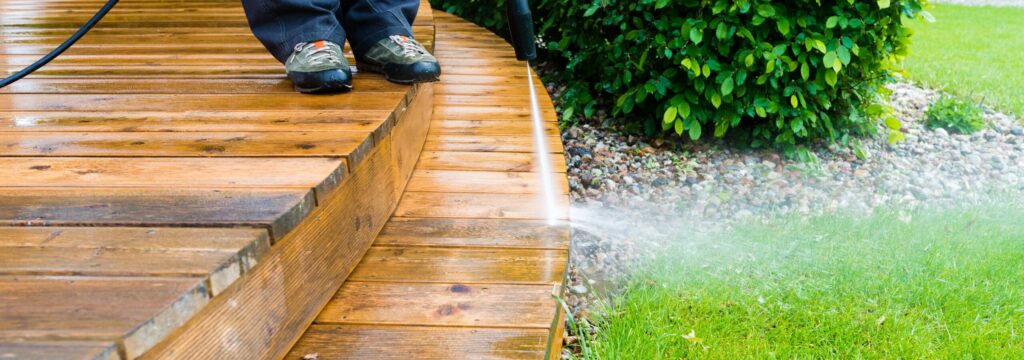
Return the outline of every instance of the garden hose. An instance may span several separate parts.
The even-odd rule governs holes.
[[[93,28],[118,2],[118,0],[108,0],[106,4],[98,10],[96,14],[65,41],[47,54],[32,64],[21,70],[1,80],[0,81],[0,89],[17,81],[34,72],[62,54]]]

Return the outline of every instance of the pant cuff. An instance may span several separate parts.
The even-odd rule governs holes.
[[[331,28],[323,31],[307,32],[299,33],[285,40],[278,43],[272,52],[274,57],[282,63],[285,63],[293,51],[295,46],[300,43],[321,40],[330,41],[344,48],[345,38],[345,34],[339,26],[336,25]]]
[[[354,55],[358,59],[362,58],[365,53],[374,45],[381,40],[393,35],[402,35],[410,37],[413,37],[411,30],[405,26],[390,26],[369,34],[357,37],[353,36],[350,41]]]

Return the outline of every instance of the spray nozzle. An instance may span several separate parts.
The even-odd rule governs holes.
[[[532,16],[527,0],[506,0],[506,7],[510,32],[513,46],[518,60],[529,61],[536,59],[536,47]]]

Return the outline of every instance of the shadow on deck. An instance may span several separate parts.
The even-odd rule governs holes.
[[[238,1],[190,0],[181,2],[123,1],[103,22],[68,53],[29,78],[0,91],[0,164],[7,174],[0,183],[0,357],[20,359],[252,358],[299,358],[313,352],[324,358],[542,358],[550,350],[556,359],[561,341],[560,313],[550,294],[560,293],[568,249],[568,226],[546,226],[539,206],[526,71],[503,39],[446,13],[433,14],[424,1],[413,32],[434,51],[444,66],[442,82],[409,87],[392,84],[373,74],[358,73],[353,94],[311,97],[293,93],[277,64],[249,33]],[[71,33],[101,2],[82,0],[46,1],[0,0],[0,64],[8,71],[25,66]],[[565,171],[554,111],[543,87],[538,87],[555,170]],[[564,173],[557,174],[561,205],[567,205]]]

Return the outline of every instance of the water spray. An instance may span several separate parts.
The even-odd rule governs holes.
[[[506,0],[506,8],[512,43],[518,60],[526,62],[527,73],[531,102],[531,109],[533,126],[534,148],[538,166],[538,179],[541,185],[546,218],[549,225],[556,225],[558,211],[555,199],[555,188],[552,176],[552,165],[547,145],[545,133],[534,82],[532,69],[529,62],[536,59],[536,41],[534,32],[532,15],[527,0]]]

